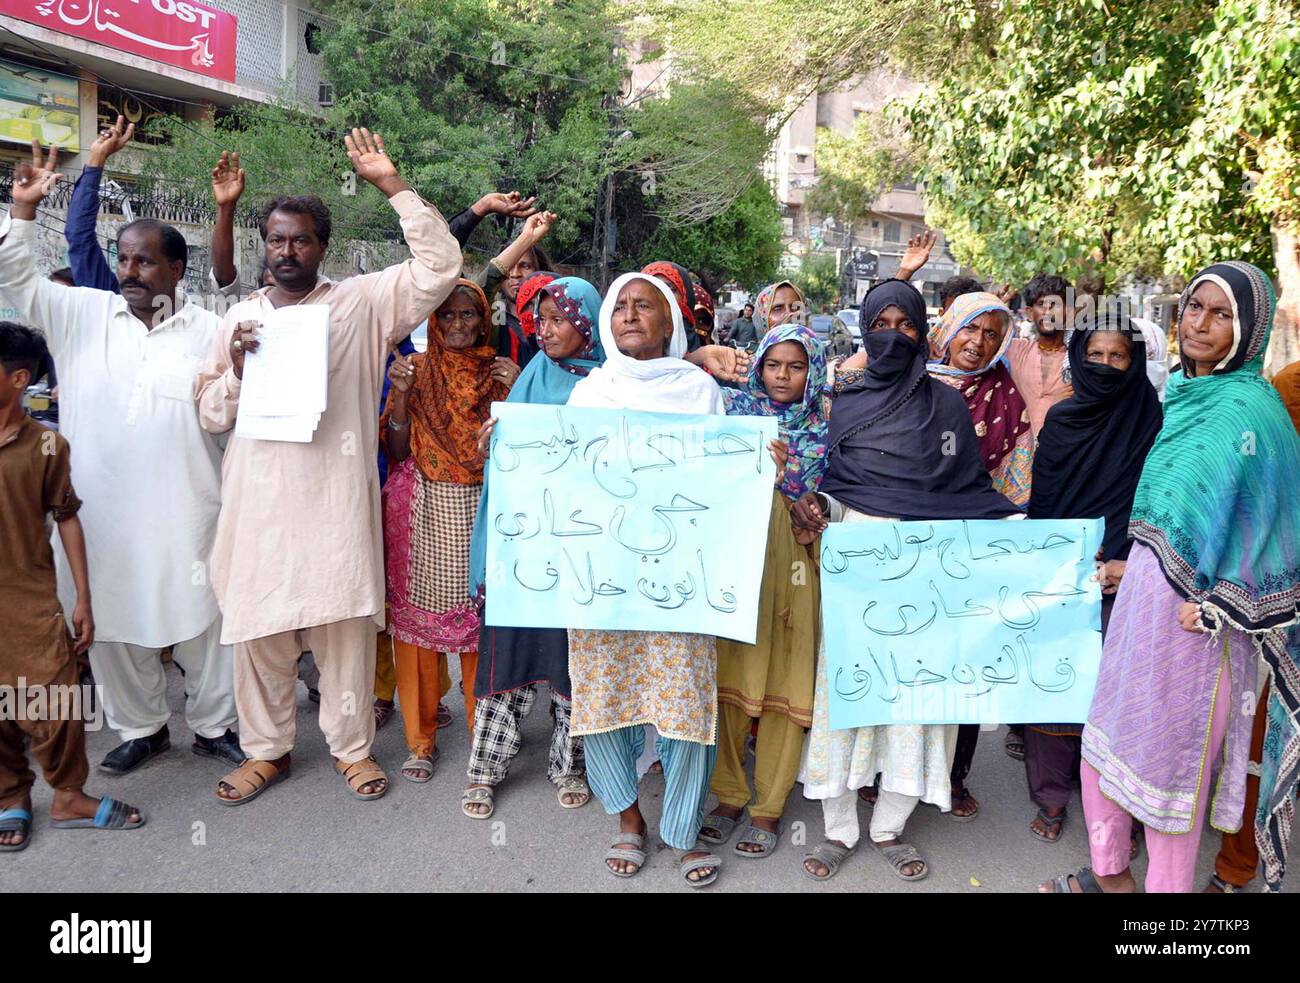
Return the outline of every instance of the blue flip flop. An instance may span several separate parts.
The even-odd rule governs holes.
[[[25,849],[31,841],[32,814],[29,810],[21,808],[12,808],[0,812],[0,833],[7,832],[21,832],[24,837],[22,843],[0,845],[0,852],[16,852]]]
[[[132,806],[105,795],[100,801],[99,807],[93,819],[87,818],[52,820],[52,826],[63,829],[88,828],[111,830],[135,829],[145,824],[144,813]],[[132,811],[138,811],[141,817],[135,822],[127,822],[127,816]]]

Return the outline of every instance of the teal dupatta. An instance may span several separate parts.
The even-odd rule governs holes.
[[[1291,835],[1296,785],[1300,780],[1300,586],[1300,440],[1278,392],[1262,377],[1263,361],[1276,301],[1271,283],[1260,269],[1240,261],[1215,264],[1198,274],[1183,293],[1179,321],[1193,291],[1207,280],[1222,287],[1234,310],[1234,347],[1209,376],[1193,377],[1187,357],[1166,388],[1163,426],[1145,462],[1130,518],[1130,536],[1152,548],[1167,579],[1182,596],[1201,605],[1203,620],[1216,631],[1230,626],[1252,636],[1270,668],[1272,681],[1256,829],[1268,889],[1279,890]]]

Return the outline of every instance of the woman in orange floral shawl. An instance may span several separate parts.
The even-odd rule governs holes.
[[[489,306],[481,287],[463,278],[429,320],[429,351],[409,358],[395,357],[388,373],[392,383],[380,433],[391,470],[383,491],[387,594],[402,713],[410,755],[402,768],[403,777],[420,783],[431,779],[436,751],[437,707],[447,680],[439,662],[448,654],[460,654],[463,679],[475,679],[479,622],[468,592],[469,545],[483,478],[483,461],[477,450],[477,431],[489,417],[492,402],[505,399],[520,369],[488,344]],[[472,733],[474,704],[472,685],[465,687],[467,721]]]

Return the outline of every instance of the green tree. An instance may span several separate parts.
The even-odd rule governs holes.
[[[922,171],[930,200],[959,223],[948,233],[959,258],[970,260],[975,239],[994,276],[1016,278],[1040,267],[1100,273],[1107,282],[1132,271],[1184,276],[1220,258],[1243,258],[1278,272],[1283,297],[1269,363],[1272,370],[1297,357],[1296,312],[1300,305],[1294,160],[1300,89],[1300,30],[1291,1],[1110,3],[1080,0],[1048,7],[1019,0],[1005,0],[989,9],[1001,27],[997,58],[976,50],[909,109],[914,141],[927,150]]]
[[[807,253],[801,258],[799,268],[791,279],[801,290],[809,304],[820,309],[833,302],[840,294],[840,277],[837,271],[837,262],[834,255],[823,253]]]
[[[354,178],[342,139],[342,133],[288,105],[239,104],[215,120],[195,123],[168,116],[155,123],[168,138],[144,156],[144,175],[156,197],[193,201],[205,215],[210,201],[210,173],[222,150],[237,151],[246,174],[246,190],[240,222],[251,225],[260,203],[279,194],[312,193],[322,197],[331,210],[338,238],[378,238],[397,234],[397,218],[378,195],[370,194]]]
[[[323,6],[328,19],[320,37],[326,72],[336,90],[335,121],[366,122],[385,134],[395,160],[414,185],[448,211],[471,204],[484,190],[516,188],[538,196],[538,204],[559,214],[549,242],[558,261],[585,258],[590,244],[590,225],[599,183],[606,172],[610,122],[607,107],[622,82],[624,67],[614,58],[615,34],[603,0],[570,0],[561,6],[527,0],[409,0],[396,4],[375,4],[369,0],[331,0]]]
[[[669,258],[702,276],[711,290],[730,280],[751,287],[768,283],[775,278],[782,250],[782,223],[777,204],[769,187],[761,181],[755,181],[724,211],[708,220],[688,225],[660,221],[654,232],[639,250],[634,264],[639,267],[655,260]]]
[[[852,133],[846,136],[827,128],[818,128],[816,139],[817,182],[807,195],[806,205],[810,213],[833,216],[839,224],[847,228],[867,218],[880,194],[901,181],[910,180],[917,163],[906,132],[892,115],[881,113],[864,113],[857,118]]]

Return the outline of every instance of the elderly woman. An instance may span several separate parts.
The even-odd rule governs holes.
[[[1039,886],[1046,893],[1136,891],[1130,867],[1129,833],[1134,818],[1143,821],[1149,858],[1146,880],[1147,893],[1191,891],[1204,821],[1227,833],[1241,827],[1260,654],[1272,675],[1256,823],[1266,879],[1273,890],[1279,886],[1288,844],[1296,780],[1297,659],[1300,649],[1300,442],[1279,396],[1260,375],[1275,305],[1271,282],[1256,266],[1228,261],[1201,270],[1184,291],[1179,312],[1181,367],[1167,384],[1163,426],[1146,458],[1130,515],[1131,547],[1106,635],[1098,680],[1082,738],[1082,796],[1093,866]]]
[[[1029,502],[1034,441],[1028,409],[1007,366],[1006,355],[1013,338],[1011,311],[996,295],[983,291],[958,295],[945,310],[940,321],[929,333],[931,350],[940,354],[929,365],[930,376],[961,392],[980,442],[981,456],[996,489],[1021,508]],[[978,725],[966,724],[959,729],[951,776],[954,800],[951,817],[958,821],[970,821],[978,815],[980,805],[966,786],[980,731]]]
[[[659,830],[663,842],[681,851],[681,877],[694,888],[716,881],[721,860],[696,846],[716,753],[716,650],[713,636],[685,633],[575,629],[569,632],[569,669],[573,692],[571,734],[584,737],[588,781],[609,815],[620,814],[620,830],[605,858],[609,871],[619,877],[633,877],[647,861],[643,846],[647,828],[639,806],[637,760],[644,747],[646,723],[654,726],[666,784]],[[599,330],[607,361],[574,386],[568,405],[659,412],[721,414],[725,410],[718,386],[707,374],[681,360],[687,343],[681,312],[668,286],[647,274],[629,273],[616,279],[601,305]]]
[[[478,430],[489,417],[492,401],[504,399],[520,370],[488,344],[489,313],[486,296],[478,285],[463,278],[429,320],[427,352],[409,359],[397,356],[390,367],[391,390],[381,425],[381,440],[390,464],[390,476],[383,490],[387,594],[402,713],[410,755],[401,768],[403,777],[420,784],[432,778],[436,753],[437,711],[441,695],[439,656],[460,654],[463,682],[475,679],[480,624],[467,587],[470,539],[483,479],[483,460],[478,451]],[[473,689],[464,686],[468,727],[474,728]]]
[[[481,626],[480,655],[475,683],[476,713],[467,775],[469,783],[461,802],[462,812],[471,819],[483,820],[493,815],[495,791],[522,745],[521,722],[535,702],[539,682],[549,685],[554,723],[550,747],[548,777],[556,787],[559,806],[568,809],[581,807],[591,799],[584,775],[583,741],[570,733],[571,695],[568,634],[564,629]],[[512,387],[508,401],[563,406],[579,381],[604,362],[604,351],[596,331],[601,297],[591,283],[576,277],[555,278],[539,273],[520,286],[518,297],[533,297],[532,310],[520,310],[521,323],[534,323],[541,349]],[[486,472],[471,543],[470,592],[477,599],[486,589],[487,478]],[[480,430],[479,449],[486,456],[495,422],[489,419]]]
[[[959,394],[926,374],[925,303],[917,290],[900,280],[888,280],[868,292],[860,306],[866,366],[849,370],[836,379],[830,424],[828,467],[819,491],[807,491],[792,507],[792,522],[808,541],[831,521],[862,521],[1001,518],[1017,514],[1019,510],[992,486],[968,412]],[[825,880],[834,875],[858,842],[857,792],[879,781],[870,828],[870,841],[898,877],[909,882],[925,878],[930,869],[916,847],[901,840],[906,823],[919,801],[931,803],[947,813],[952,806],[949,766],[957,728],[951,725],[898,724],[831,730],[826,665],[824,654],[818,658],[813,717],[801,775],[805,797],[822,800],[826,840],[805,858],[802,871],[813,880]]]
[[[1144,335],[1134,321],[1117,313],[1100,313],[1073,332],[1067,347],[1073,395],[1049,408],[1034,456],[1030,519],[1105,518],[1105,534],[1097,559],[1101,564],[1103,638],[1107,628],[1120,572],[1129,553],[1128,520],[1143,465],[1162,424],[1160,400],[1149,379]],[[1031,797],[1039,812],[1030,825],[1032,835],[1053,844],[1063,835],[1067,805],[1078,775],[1080,724],[1031,724],[1025,728],[1025,765]]]
[[[1022,508],[1029,502],[1034,441],[1027,407],[1006,365],[1005,356],[1012,339],[1010,309],[991,293],[981,292],[956,296],[931,334],[931,345],[941,355],[928,366],[931,376],[961,392],[981,443],[981,456],[997,490]]]

